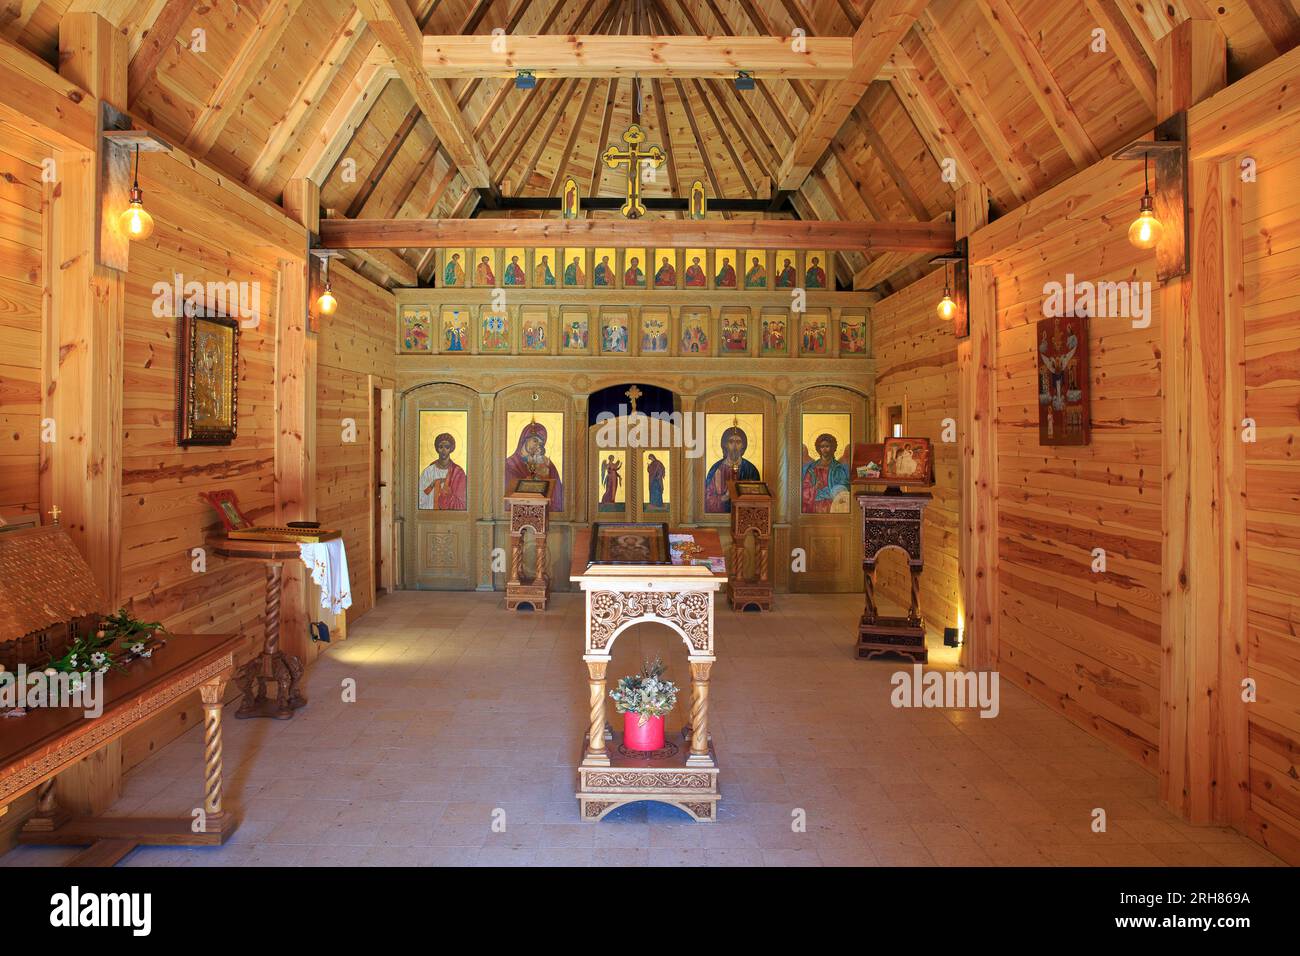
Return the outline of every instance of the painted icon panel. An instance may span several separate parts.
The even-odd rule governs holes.
[[[833,282],[833,274],[830,261],[825,251],[805,251],[805,263],[803,287],[810,290],[824,290],[832,287],[828,283]]]
[[[587,353],[590,348],[590,314],[584,309],[563,309],[560,316],[561,328],[561,351],[567,353]]]
[[[683,262],[683,284],[686,289],[704,289],[708,287],[708,250],[703,248],[689,248],[685,250]]]
[[[760,351],[762,355],[788,355],[789,315],[784,312],[763,312],[761,319],[761,328]]]
[[[763,456],[763,415],[759,413],[705,413],[705,456],[711,463],[705,474],[703,497],[705,513],[730,513],[731,507],[729,481],[760,481]]]
[[[565,248],[564,253],[564,265],[562,281],[564,288],[587,288],[589,269],[587,257],[587,250],[583,248]]]
[[[511,487],[515,480],[531,478],[549,478],[554,480],[550,502],[552,510],[558,512],[563,510],[564,502],[563,484],[564,416],[562,412],[533,411],[508,411],[506,420],[505,481],[503,492]]]
[[[767,250],[747,250],[744,259],[744,289],[764,289],[768,288]]]
[[[640,331],[639,342],[641,354],[669,354],[669,338],[670,312],[665,308],[642,307],[640,314]]]
[[[404,305],[401,310],[402,347],[404,351],[421,352],[432,352],[432,340],[431,331],[432,321],[431,310],[425,306]]]
[[[451,288],[465,287],[467,283],[466,250],[462,248],[450,248],[442,251],[441,286]]]
[[[463,410],[420,410],[419,415],[419,461],[423,467],[418,478],[417,496],[419,510],[467,511],[468,481],[464,465],[469,463],[468,428],[468,412]]]
[[[546,307],[532,306],[525,306],[521,309],[520,320],[520,351],[526,353],[549,353],[551,349],[551,337],[549,333],[549,311]]]
[[[491,248],[476,248],[474,258],[473,286],[478,287],[496,287],[498,283],[497,276],[496,250]]]
[[[830,314],[824,310],[812,310],[802,314],[800,318],[800,335],[799,354],[809,356],[824,356],[829,354],[829,336]]]
[[[594,288],[617,288],[617,249],[610,247],[603,247],[595,249],[592,271],[593,275],[592,284]]]
[[[622,287],[629,289],[642,289],[647,287],[647,267],[646,250],[642,248],[630,248],[624,250]]]
[[[511,324],[508,310],[495,310],[485,305],[480,312],[480,353],[507,352],[511,351]]]
[[[738,280],[738,268],[741,268],[736,249],[726,248],[728,249],[715,249],[713,255],[713,269],[714,287],[718,289],[735,289],[739,287]]]
[[[774,278],[773,287],[777,289],[789,289],[794,288],[798,285],[797,262],[797,253],[793,250],[777,250],[773,266]]]
[[[630,317],[628,311],[621,309],[601,311],[601,329],[600,352],[604,354],[625,354],[629,352],[630,329]]]
[[[677,287],[677,250],[672,248],[657,248],[654,253],[654,273],[653,284],[655,288],[666,288],[671,289]]]
[[[444,353],[467,353],[471,352],[470,327],[470,315],[467,309],[443,306],[440,323],[441,329],[440,350]]]
[[[626,487],[627,465],[627,451],[622,449],[603,449],[599,452],[597,463],[596,488],[600,495],[597,506],[598,511],[604,513],[625,513],[627,506]]]
[[[847,413],[804,413],[801,422],[801,453],[800,508],[802,514],[841,514],[850,512],[850,484],[849,461],[852,452],[851,429],[851,416]]]
[[[679,355],[711,355],[711,338],[710,334],[711,312],[708,308],[682,308],[681,313],[681,333],[679,339]]]
[[[516,288],[527,286],[526,261],[526,250],[521,247],[510,247],[505,249],[502,267],[502,286]]]
[[[533,250],[533,275],[532,288],[556,288],[558,283],[557,271],[560,267],[557,258],[557,249],[553,247],[540,247]]]
[[[749,324],[749,314],[747,309],[731,307],[721,309],[719,340],[719,348],[723,355],[747,355],[750,351]]]
[[[865,355],[867,347],[867,317],[863,315],[842,314],[840,320],[840,356],[860,356]]]
[[[642,457],[641,494],[642,499],[641,508],[644,513],[663,513],[669,510],[671,503],[671,457],[668,449],[647,449]]]

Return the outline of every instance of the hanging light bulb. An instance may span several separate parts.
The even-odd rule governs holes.
[[[333,294],[328,274],[329,257],[322,257],[322,275],[324,282],[324,290],[316,301],[318,311],[323,315],[333,315],[337,308],[337,300]]]
[[[1141,249],[1151,249],[1157,245],[1163,234],[1163,225],[1155,216],[1153,210],[1153,199],[1149,192],[1149,180],[1147,176],[1147,158],[1144,154],[1144,194],[1141,200],[1138,216],[1129,227],[1128,236],[1130,243],[1135,247]]]
[[[119,224],[123,233],[131,240],[143,240],[152,235],[154,227],[154,219],[143,206],[143,194],[138,182],[139,147],[137,144],[135,173],[129,195],[129,206],[119,214]]]
[[[948,267],[945,262],[945,285],[944,294],[937,306],[936,311],[939,318],[945,321],[951,321],[956,313],[957,305],[951,295],[951,291],[948,281]]]

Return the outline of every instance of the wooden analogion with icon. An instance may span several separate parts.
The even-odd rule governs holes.
[[[771,610],[773,589],[769,565],[772,534],[773,497],[766,483],[761,481],[730,481],[732,549],[727,590],[732,609],[739,611],[752,607],[762,610]],[[746,542],[752,537],[753,543],[752,561],[747,560]]]
[[[524,604],[535,610],[546,610],[550,585],[547,519],[554,482],[551,478],[523,477],[514,479],[505,496],[510,538],[510,570],[506,588],[506,608],[514,611]],[[530,533],[532,538],[534,557],[532,574],[526,576],[524,570],[525,537]]]
[[[589,722],[582,746],[577,796],[582,821],[595,822],[620,805],[649,800],[677,806],[698,822],[717,819],[719,769],[708,728],[710,676],[714,660],[714,594],[727,582],[722,546],[716,531],[694,528],[672,533],[665,524],[620,523],[609,527],[599,524],[578,532],[569,577],[584,592],[584,658],[589,676]],[[627,748],[623,733],[608,725],[607,671],[616,639],[628,628],[639,623],[659,623],[675,631],[684,641],[692,679],[689,723],[658,751],[640,751]]]

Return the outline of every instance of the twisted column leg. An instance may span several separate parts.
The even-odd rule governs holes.
[[[522,560],[522,534],[511,534],[511,575],[506,586],[518,586],[521,582]]]
[[[765,537],[761,537],[757,540],[758,550],[758,580],[765,583],[768,579],[769,569],[768,565],[769,559],[769,539]]]
[[[279,651],[280,629],[280,609],[283,567],[281,562],[272,561],[267,563],[267,581],[265,601],[265,624],[264,655],[274,655]]]
[[[546,531],[537,533],[536,542],[536,581],[544,588],[549,588],[549,558]]]
[[[919,603],[920,581],[920,570],[914,566],[909,568],[910,572],[910,605],[908,615],[908,623],[914,625],[919,624]]]
[[[732,565],[731,576],[735,582],[740,583],[744,581],[744,572],[743,574],[744,560],[743,539],[737,539],[733,541],[732,556]]]
[[[877,608],[874,595],[875,581],[875,563],[868,565],[864,565],[864,584],[865,604],[864,615],[865,623],[870,624],[876,623],[877,617]]]
[[[207,824],[204,831],[220,830],[224,817],[222,785],[222,719],[223,699],[226,686],[226,678],[216,678],[199,685],[204,715],[204,799],[203,808]]]
[[[711,764],[708,741],[708,697],[711,662],[691,662],[692,688],[690,751],[688,762],[697,763],[705,762]]]
[[[608,764],[609,760],[605,745],[606,708],[605,701],[605,678],[608,661],[588,661],[589,679],[589,724],[587,752],[584,756],[584,763]]]

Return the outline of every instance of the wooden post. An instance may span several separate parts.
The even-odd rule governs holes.
[[[688,765],[706,764],[712,766],[713,762],[709,750],[708,725],[708,701],[711,661],[691,661],[690,666],[692,677],[692,695],[690,751]]]
[[[311,180],[297,179],[285,184],[284,209],[304,226],[302,259],[281,259],[278,263],[278,294],[276,298],[276,414],[277,418],[275,476],[277,525],[293,520],[314,520],[316,516],[315,469],[317,337],[308,333],[307,235],[319,227],[319,188]],[[282,582],[282,615],[285,652],[309,663],[320,649],[309,640],[308,626],[315,617],[308,571],[300,562],[286,562]]]
[[[583,764],[609,765],[609,759],[605,746],[606,710],[605,695],[607,660],[587,660],[589,675],[589,723],[587,751],[583,759]]]
[[[225,676],[204,682],[199,688],[204,712],[204,798],[203,809],[205,817],[204,832],[220,832],[226,828],[226,814],[223,807],[222,720],[223,702],[227,681]]]
[[[997,444],[996,411],[997,318],[992,267],[971,265],[968,304],[970,337],[957,341],[958,387],[958,434],[960,465],[959,582],[964,634],[961,663],[971,668],[995,668],[998,660],[997,555]],[[988,223],[988,188],[983,183],[964,183],[956,192],[957,237],[967,237]]]
[[[1230,415],[1240,407],[1241,380],[1239,367],[1228,373],[1229,353],[1241,361],[1240,291],[1232,289],[1237,320],[1226,321],[1225,280],[1240,273],[1240,206],[1229,191],[1226,210],[1218,158],[1193,161],[1190,170],[1190,274],[1170,281],[1161,290],[1163,435],[1162,655],[1159,765],[1161,800],[1193,824],[1244,823],[1247,743],[1240,691],[1228,670],[1244,667],[1244,593],[1230,594],[1244,585],[1244,549],[1228,547],[1227,513],[1239,514],[1240,500],[1228,503],[1230,490],[1240,496],[1243,452]],[[1214,22],[1188,19],[1159,41],[1157,60],[1157,118],[1161,121],[1222,89],[1226,81],[1226,44]],[[1225,253],[1225,235],[1234,232],[1224,217],[1236,218],[1237,250]],[[1225,738],[1230,726],[1238,739]]]

